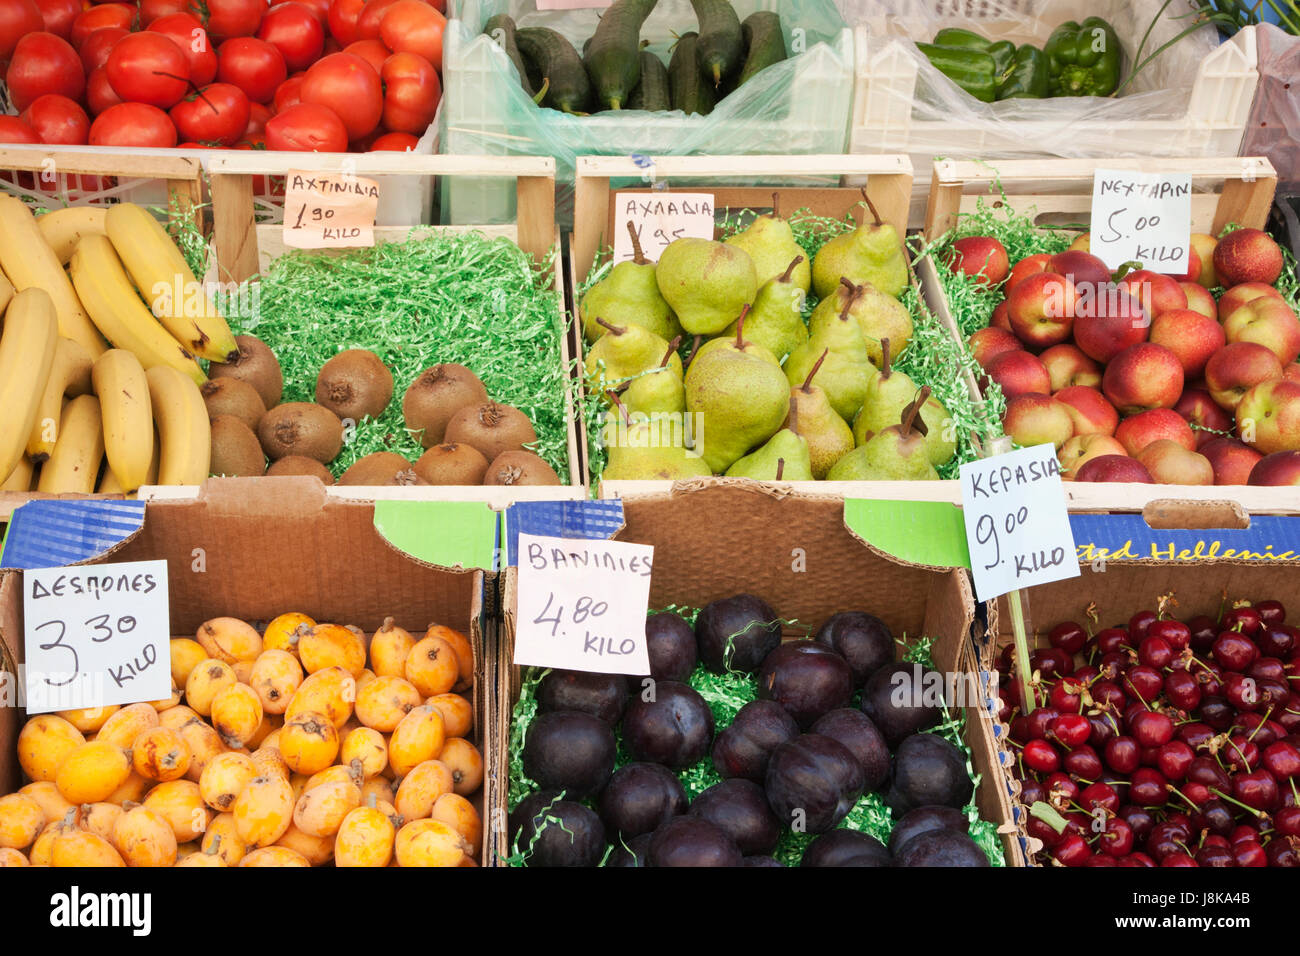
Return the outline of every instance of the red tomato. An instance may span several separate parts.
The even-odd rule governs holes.
[[[177,142],[176,129],[167,114],[158,108],[144,103],[124,102],[104,110],[92,123],[89,135],[89,144],[96,146],[158,147],[167,148],[174,147]]]
[[[272,150],[342,152],[347,149],[347,133],[343,122],[332,110],[322,105],[310,103],[299,103],[272,117],[266,128],[266,147]]]
[[[0,114],[0,143],[7,144],[40,144],[41,140],[37,132],[22,118],[9,115]]]
[[[116,92],[126,101],[148,104],[165,110],[179,102],[189,88],[189,63],[185,54],[170,37],[153,31],[132,34],[121,39],[113,48],[105,65],[109,80]]]
[[[129,30],[118,27],[98,29],[90,35],[80,47],[78,51],[84,70],[88,74],[99,67],[104,65],[113,46],[122,38],[128,35]]]
[[[123,3],[110,2],[93,6],[79,14],[73,22],[70,33],[70,41],[74,47],[79,50],[87,39],[95,30],[112,27],[119,27],[130,31],[137,12],[134,7]]]
[[[210,84],[215,77],[217,69],[217,54],[208,33],[198,18],[189,13],[182,12],[165,15],[154,20],[148,28],[149,32],[155,32],[171,38],[186,56],[189,66],[189,80],[195,87],[202,87]]]
[[[279,113],[288,107],[302,101],[300,96],[302,81],[305,74],[300,73],[287,78],[285,82],[280,85],[275,94],[272,105],[273,113]]]
[[[69,38],[73,22],[83,9],[79,0],[35,0],[41,13],[45,31],[53,33],[66,40]]]
[[[396,53],[409,52],[421,55],[432,64],[435,69],[441,69],[443,40],[446,18],[434,8],[420,0],[399,0],[385,12],[380,25],[380,36],[387,47]]]
[[[169,114],[176,127],[179,136],[185,139],[231,147],[242,137],[249,121],[250,109],[248,98],[240,88],[226,83],[216,83],[188,96],[171,109]]]
[[[107,78],[106,68],[101,66],[92,71],[87,78],[85,96],[89,113],[93,116],[97,116],[110,107],[123,102],[113,89]]]
[[[207,5],[208,15],[206,21],[206,27],[213,40],[219,43],[231,37],[253,36],[256,32],[267,7],[265,0],[208,0]]]
[[[264,132],[266,123],[273,114],[270,108],[260,103],[250,102],[250,110],[249,119],[241,139],[248,139]]]
[[[383,92],[379,75],[371,65],[361,58],[345,52],[326,57],[314,64],[307,72],[301,88],[301,102],[325,106],[333,110],[344,123],[349,139],[358,139],[367,135],[377,127],[383,111]]]
[[[381,75],[384,91],[383,125],[390,131],[421,135],[433,119],[441,96],[441,87],[437,73],[429,62],[416,53],[394,53],[385,63]]]
[[[32,0],[3,0],[0,4],[0,64],[7,60],[20,38],[29,33],[41,31],[45,26],[40,7]]]
[[[344,46],[354,42],[359,38],[357,34],[357,23],[365,4],[365,0],[331,0],[328,16],[328,25],[331,36]]]
[[[242,89],[252,102],[270,103],[276,90],[287,79],[287,71],[282,54],[271,43],[251,37],[236,37],[222,43],[218,50],[218,78],[221,82],[232,83]]]
[[[285,2],[272,7],[263,18],[256,37],[274,45],[283,55],[287,69],[292,72],[304,70],[321,57],[324,40],[324,31],[314,12],[302,3],[294,2]]]
[[[378,39],[380,35],[380,25],[385,12],[399,0],[368,0],[364,6],[357,20],[357,39]]]
[[[80,105],[67,97],[55,94],[47,94],[36,99],[23,112],[20,118],[35,130],[43,143],[62,145],[83,145],[87,143],[90,124],[89,118]]]
[[[190,0],[139,0],[139,16],[142,27],[147,29],[152,23],[161,18],[176,13],[194,13],[194,6]]]
[[[331,3],[331,0],[296,0],[312,10],[323,30],[328,31],[329,27],[328,20],[328,14]]]
[[[331,36],[327,36],[324,43],[322,51],[322,56],[329,55],[343,51],[343,47]]]
[[[10,97],[15,107],[21,111],[38,97],[47,93],[57,93],[75,100],[80,99],[85,87],[85,76],[81,62],[75,50],[63,39],[49,32],[39,31],[22,37],[15,47],[5,78]]]
[[[405,151],[414,150],[418,143],[417,138],[411,134],[399,132],[391,132],[383,135],[374,140],[370,146],[370,151]]]
[[[382,70],[383,64],[392,53],[380,40],[362,40],[348,45],[342,52],[360,57],[370,64],[378,75]]]

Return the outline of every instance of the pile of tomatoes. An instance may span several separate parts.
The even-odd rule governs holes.
[[[265,0],[149,0],[91,3],[80,0],[0,0],[0,73],[17,115],[0,115],[0,142],[133,147],[232,148],[339,152],[411,149],[432,121],[440,99],[445,0],[292,0],[269,6]]]

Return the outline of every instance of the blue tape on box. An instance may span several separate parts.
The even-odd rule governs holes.
[[[609,539],[621,529],[624,523],[623,504],[621,500],[540,501],[520,502],[510,506],[504,516],[508,566],[517,566],[518,538],[519,533],[566,538]]]
[[[1075,514],[1071,516],[1071,526],[1080,562],[1107,561],[1158,561],[1189,562],[1222,560],[1300,563],[1300,518],[1292,516],[1252,515],[1248,529],[1157,530],[1150,527],[1139,514]]]
[[[84,561],[106,552],[136,532],[144,524],[145,502],[104,499],[82,500],[56,499],[31,501],[14,510],[9,523],[0,560],[0,568],[13,569],[59,567]]]

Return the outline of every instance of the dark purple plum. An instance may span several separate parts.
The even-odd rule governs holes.
[[[518,847],[526,856],[526,865],[542,867],[594,867],[600,863],[606,848],[604,828],[597,814],[582,804],[568,800],[560,800],[524,819],[516,838]]]
[[[553,670],[544,677],[537,692],[539,708],[542,712],[575,711],[590,714],[613,726],[620,720],[627,704],[628,686],[626,676],[563,670]]]
[[[892,750],[906,737],[937,724],[942,716],[943,688],[942,675],[913,663],[899,662],[879,669],[868,679],[862,693],[861,708],[881,732]]]
[[[630,763],[616,770],[600,796],[599,811],[603,822],[611,834],[621,834],[627,839],[651,832],[674,816],[685,813],[688,807],[688,798],[678,778],[664,766],[656,763]]]
[[[906,812],[894,826],[889,835],[889,850],[896,856],[906,843],[913,838],[923,833],[938,829],[949,829],[966,834],[968,827],[968,821],[964,813],[955,808],[946,806],[921,806]]]
[[[873,792],[879,789],[888,778],[890,770],[890,754],[883,736],[870,719],[860,711],[849,707],[829,711],[812,725],[810,732],[830,737],[844,745],[855,757],[863,768],[865,792]]]
[[[860,866],[887,867],[893,864],[888,850],[879,840],[866,833],[846,828],[837,828],[829,831],[815,838],[807,847],[800,862],[800,867],[837,867]]]
[[[901,816],[918,807],[934,806],[963,807],[968,803],[973,792],[973,785],[966,767],[966,759],[962,751],[941,736],[925,733],[911,735],[901,743],[895,754],[894,777],[886,800],[897,815]]]
[[[743,855],[726,833],[709,821],[697,817],[684,816],[673,819],[656,830],[652,836],[647,857],[650,867],[737,867],[743,865]]]
[[[758,698],[776,700],[790,713],[804,730],[828,711],[848,706],[852,693],[852,673],[846,661],[830,648],[809,639],[782,644],[765,657],[758,674]]]
[[[730,726],[719,733],[714,742],[712,755],[715,768],[723,778],[741,777],[761,784],[765,780],[767,765],[772,751],[781,744],[798,736],[799,728],[793,717],[779,704],[773,701],[756,700],[747,704],[738,712]]]
[[[697,618],[695,628],[700,658],[707,668],[715,673],[737,672],[752,673],[757,670],[767,655],[780,644],[782,625],[774,610],[762,600],[752,595],[742,594],[709,603],[703,608]]]
[[[581,799],[598,793],[607,781],[614,768],[617,746],[612,727],[603,720],[582,712],[552,712],[536,716],[528,728],[522,757],[524,772],[542,788],[564,790],[568,798]]]
[[[605,867],[620,867],[625,868],[638,867],[643,868],[648,866],[647,857],[651,834],[646,833],[629,840],[624,843],[615,838],[613,848],[605,862]]]
[[[690,806],[689,815],[707,820],[722,829],[745,855],[769,853],[776,845],[781,835],[781,826],[768,804],[763,788],[751,781],[734,777],[714,785],[697,796]]]
[[[825,622],[815,635],[817,641],[832,648],[845,658],[852,670],[855,687],[859,687],[878,669],[894,661],[895,639],[885,623],[873,615],[858,611],[849,611],[835,614]]]
[[[754,856],[745,857],[743,863],[743,867],[770,868],[785,868],[785,865],[771,856],[758,855]]]
[[[851,752],[836,740],[816,734],[804,734],[775,748],[769,763],[764,786],[769,802],[784,827],[801,822],[806,832],[820,833],[830,829],[846,816],[863,793],[864,779],[862,768]]]
[[[687,681],[698,661],[698,646],[694,630],[682,617],[672,612],[658,612],[648,616],[646,622],[646,637],[650,668],[650,676],[657,680]]]
[[[672,681],[658,681],[647,692],[653,691],[653,700],[647,701],[644,694],[632,696],[623,721],[624,742],[635,760],[662,764],[673,769],[683,769],[699,761],[709,750],[713,739],[714,721],[712,713],[702,697],[689,685]]]
[[[907,841],[895,857],[895,865],[901,867],[990,867],[987,856],[966,833],[948,829],[936,829],[918,835]]]

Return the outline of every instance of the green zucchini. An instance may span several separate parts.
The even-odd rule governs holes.
[[[640,77],[639,36],[642,24],[652,11],[657,0],[616,0],[601,16],[597,29],[584,53],[584,63],[601,106],[617,110],[625,106]]]
[[[658,56],[646,50],[641,50],[640,81],[628,101],[628,108],[652,111],[666,111],[671,109],[670,87],[668,70]]]
[[[747,52],[737,85],[742,85],[762,69],[786,59],[786,50],[779,16],[774,12],[760,11],[750,15],[742,22],[742,33]]]
[[[516,24],[510,16],[503,14],[492,16],[486,23],[483,33],[496,41],[514,64],[518,72],[522,87],[531,98],[536,92],[530,81],[527,68],[516,42]]]
[[[570,113],[585,113],[589,111],[591,95],[590,84],[580,56],[567,39],[552,29],[541,27],[526,27],[516,31],[516,42],[523,57],[534,64],[547,91],[541,105]]]
[[[711,112],[715,104],[715,94],[713,86],[707,81],[699,66],[697,45],[698,34],[692,31],[681,35],[674,46],[668,69],[672,107],[690,114],[695,113],[706,115]]]
[[[744,57],[743,35],[739,19],[729,0],[690,0],[699,22],[699,37],[696,45],[698,62],[702,72],[713,81],[715,89],[721,85],[723,79],[739,68]]]

